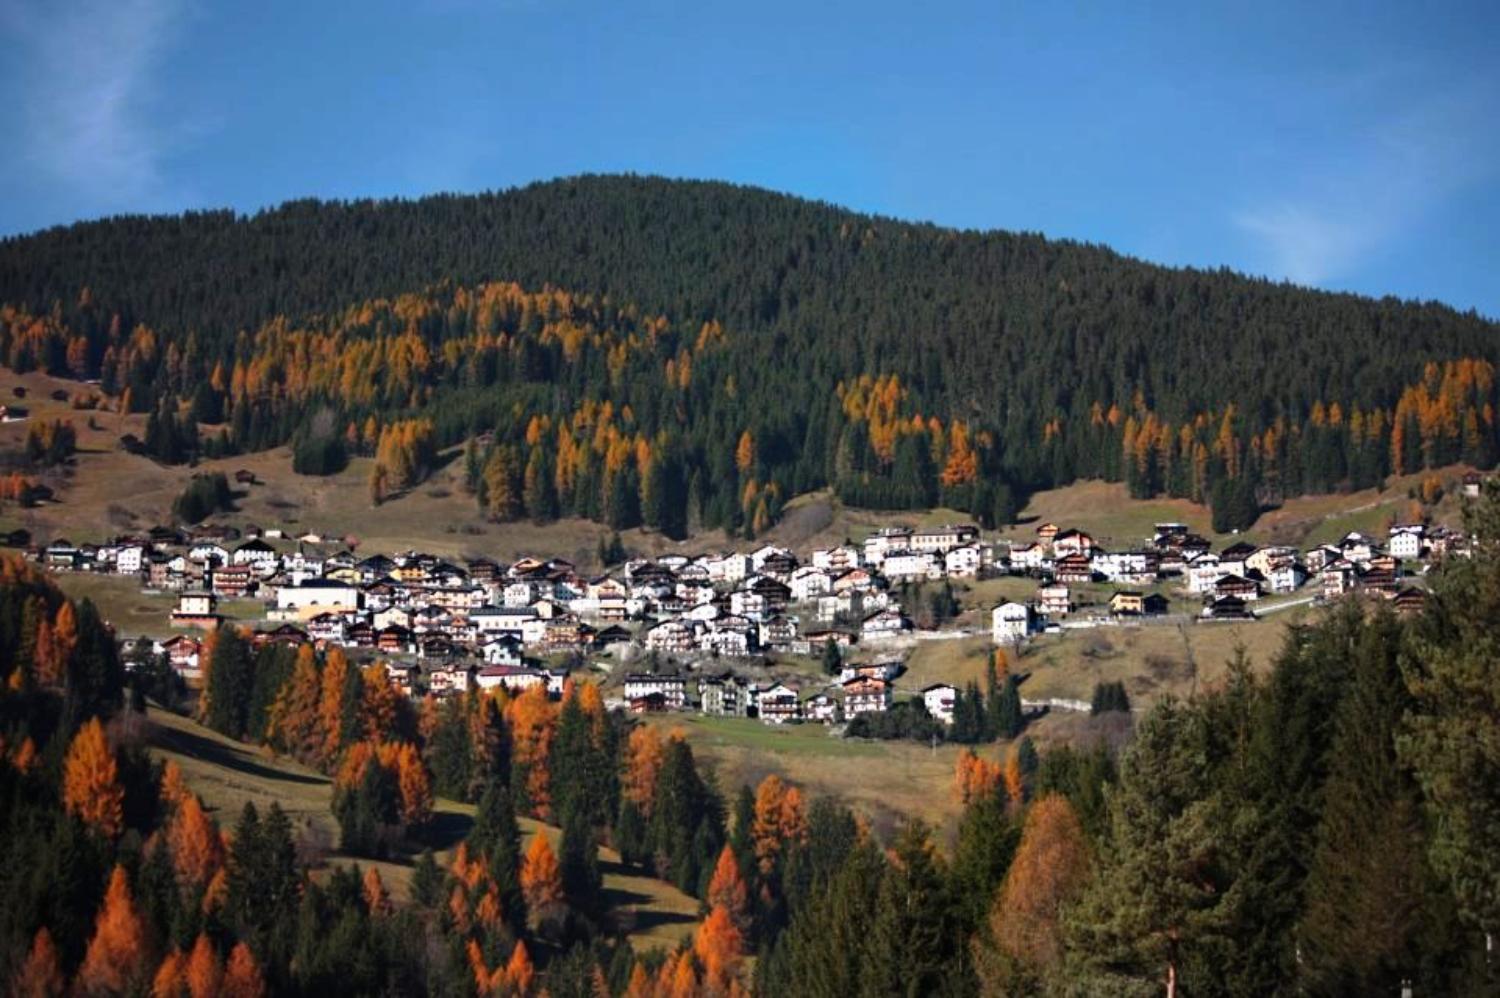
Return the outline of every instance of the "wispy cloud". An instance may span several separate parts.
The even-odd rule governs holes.
[[[1324,158],[1308,153],[1283,180],[1292,193],[1271,195],[1231,215],[1234,225],[1254,240],[1267,273],[1307,284],[1337,283],[1386,250],[1450,197],[1493,172],[1495,141],[1486,117],[1490,105],[1476,93],[1463,92],[1409,104],[1362,131]]]
[[[22,106],[23,141],[18,145],[41,180],[68,193],[79,204],[94,210],[125,210],[158,206],[166,193],[162,161],[182,132],[160,124],[151,114],[161,60],[180,20],[180,0],[44,0],[3,4],[0,22],[11,42],[12,57],[23,68],[17,92],[9,96]]]

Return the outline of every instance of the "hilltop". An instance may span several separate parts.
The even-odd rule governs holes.
[[[889,509],[958,508],[989,526],[1009,521],[1029,493],[1091,478],[1123,482],[1135,498],[1165,495],[1211,506],[1221,527],[1244,527],[1289,497],[1371,487],[1385,477],[1453,464],[1494,465],[1497,325],[1438,305],[1317,292],[1228,273],[1152,266],[1099,247],[1022,234],[959,231],[887,219],[735,185],[634,177],[579,177],[496,193],[402,201],[298,202],[243,218],[227,212],[107,219],[0,241],[0,359],[13,369],[98,381],[106,402],[171,426],[143,445],[166,463],[294,446],[304,471],[339,471],[351,456],[386,466],[381,489],[420,487],[441,452],[475,440],[463,466],[468,484],[488,486],[474,509],[498,520],[581,517],[622,529],[644,524],[676,538],[701,527],[759,534],[778,520],[791,497],[825,488],[850,505]],[[415,440],[415,458],[385,446]]]

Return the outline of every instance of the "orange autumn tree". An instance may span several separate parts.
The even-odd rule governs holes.
[[[252,952],[244,942],[239,942],[232,948],[225,970],[220,994],[222,998],[265,998],[268,990],[261,970]]]
[[[145,983],[151,962],[146,925],[133,900],[124,868],[117,864],[112,871],[103,902],[96,917],[95,931],[75,982],[75,989],[82,995],[110,995],[134,991]]]
[[[364,740],[351,745],[335,776],[335,787],[345,790],[357,788],[364,778],[368,766],[374,765],[385,771],[398,789],[400,796],[400,818],[405,825],[422,825],[431,817],[432,799],[430,776],[415,746],[405,742],[380,742]]]
[[[191,794],[180,768],[174,760],[168,760],[163,767],[159,793],[160,799],[169,812],[174,810]]]
[[[551,796],[548,758],[555,729],[557,710],[548,698],[544,685],[536,684],[528,688],[506,706],[505,717],[510,726],[513,759],[518,769],[524,776],[524,795],[533,813],[543,819],[550,815]]]
[[[749,430],[745,430],[740,437],[736,448],[735,459],[736,466],[742,475],[748,474],[754,466],[755,456],[755,446],[754,439]]]
[[[76,616],[71,601],[63,600],[51,621],[43,619],[38,627],[33,657],[34,671],[37,683],[44,686],[58,687],[64,684],[68,661],[78,641]]]
[[[639,809],[643,816],[649,817],[654,799],[657,780],[665,755],[665,747],[655,728],[647,725],[641,725],[631,730],[626,747],[626,766],[622,790],[625,797]]]
[[[223,843],[217,828],[204,811],[196,795],[189,793],[177,807],[167,830],[167,839],[179,885],[189,893],[205,890],[224,864]]]
[[[739,971],[743,956],[744,940],[728,911],[723,906],[715,906],[699,928],[694,938],[693,951],[703,967],[703,986],[710,993],[723,994],[728,992]]]
[[[69,747],[64,764],[63,799],[65,809],[106,838],[114,838],[122,831],[124,822],[123,814],[124,792],[119,780],[118,767],[99,720],[93,717],[80,728]]]
[[[506,965],[504,979],[510,993],[519,996],[528,995],[531,991],[535,976],[534,968],[523,940],[517,942]]]
[[[1016,855],[988,916],[988,939],[976,939],[974,947],[976,968],[987,993],[1010,993],[1023,988],[1023,982],[1059,965],[1063,955],[1062,914],[1064,907],[1079,895],[1089,879],[1091,863],[1086,838],[1078,817],[1065,797],[1051,793],[1037,801],[1028,812]]]
[[[175,946],[164,958],[153,979],[151,991],[152,998],[179,998],[186,988],[186,977],[187,957]]]
[[[223,978],[223,967],[216,949],[206,934],[200,932],[186,961],[185,979],[191,998],[218,998]]]
[[[379,916],[389,914],[391,910],[391,899],[380,875],[378,868],[372,865],[367,868],[364,874],[362,884],[362,893],[367,907],[372,915]]]
[[[362,737],[374,739],[388,738],[393,735],[399,713],[401,694],[390,681],[385,665],[374,663],[362,671],[362,702],[361,707]]]
[[[46,928],[42,927],[37,932],[27,956],[12,984],[11,994],[18,998],[55,998],[64,994],[66,985],[59,957],[51,936]]]
[[[766,777],[757,788],[751,833],[761,872],[767,875],[774,870],[779,858],[787,847],[805,841],[807,828],[801,793],[795,786],[788,786],[777,775],[773,774]]]
[[[1007,756],[1003,770],[1003,780],[1009,802],[1012,808],[1019,808],[1024,802],[1026,789],[1018,751],[1013,746]]]
[[[954,420],[949,429],[948,456],[940,475],[941,484],[946,487],[960,486],[974,481],[978,474],[978,458],[971,443],[967,425],[961,421]]]
[[[318,712],[318,722],[322,737],[318,756],[325,764],[335,761],[346,742],[356,733],[343,731],[344,706],[345,698],[353,693],[347,689],[351,679],[349,663],[342,649],[336,646],[329,650],[323,667]]]
[[[965,748],[960,752],[955,765],[955,795],[961,803],[968,804],[997,790],[1002,782],[1002,774],[1000,765],[977,756],[972,750]]]
[[[559,864],[546,836],[539,832],[534,835],[522,863],[520,880],[529,911],[540,921],[563,904],[564,898]]]
[[[320,708],[322,700],[322,679],[311,644],[301,644],[298,649],[291,678],[282,685],[272,706],[269,724],[269,740],[279,749],[306,763],[315,763],[322,757],[323,733],[320,727]]]
[[[725,909],[742,936],[748,935],[750,919],[748,888],[732,849],[727,843],[722,849],[709,885],[705,900],[711,909],[717,907]]]
[[[654,991],[653,984],[644,966],[637,960],[633,966],[623,998],[652,998]]]

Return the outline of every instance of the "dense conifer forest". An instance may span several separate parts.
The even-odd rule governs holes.
[[[1386,475],[1455,462],[1493,465],[1500,328],[1443,306],[1318,292],[1217,271],[1160,268],[1093,246],[1022,234],[958,231],[873,217],[750,188],[633,177],[580,177],[491,194],[345,203],[297,202],[247,217],[221,212],[101,220],[0,241],[0,359],[11,368],[100,380],[133,411],[153,414],[145,450],[165,462],[294,442],[300,473],[338,471],[351,453],[378,453],[406,419],[420,422],[420,447],[392,443],[370,488],[376,501],[421,479],[424,449],[470,442],[470,480],[494,517],[585,515],[622,527],[643,522],[678,536],[695,523],[757,533],[793,494],[830,485],[848,502],[890,509],[953,504],[987,523],[1008,518],[1024,492],[1088,476],[1125,480],[1137,496],[1165,493],[1211,504],[1221,528],[1243,526],[1285,496],[1372,485]]]

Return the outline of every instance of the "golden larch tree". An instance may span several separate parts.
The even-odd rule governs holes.
[[[401,695],[391,682],[384,664],[377,662],[362,670],[362,690],[361,719],[364,737],[377,740],[392,737],[397,720]]]
[[[642,964],[637,960],[633,966],[623,998],[652,998],[654,991],[653,982]]]
[[[627,744],[625,780],[622,789],[626,797],[646,816],[650,815],[655,794],[657,778],[665,755],[665,748],[655,728],[644,725],[631,729]]]
[[[342,649],[335,646],[328,652],[322,673],[320,697],[318,711],[318,721],[322,736],[320,755],[323,761],[330,762],[336,758],[345,738],[343,730],[343,709],[349,677],[348,661]]]
[[[86,824],[108,838],[115,838],[123,828],[124,791],[119,781],[118,767],[115,756],[106,739],[102,725],[96,717],[81,726],[70,745],[65,759],[63,789],[64,806],[68,812],[77,816]]]
[[[367,907],[372,915],[381,916],[391,913],[391,899],[377,868],[374,865],[367,867],[363,877],[362,892]]]
[[[226,965],[221,994],[223,998],[266,998],[267,988],[262,972],[252,952],[244,942],[239,942],[233,947]]]
[[[1034,973],[1058,966],[1063,949],[1061,918],[1064,907],[1085,887],[1090,873],[1090,859],[1083,829],[1067,798],[1053,794],[1039,799],[1027,815],[1017,852],[989,915],[989,944]],[[976,966],[989,994],[1008,991],[1006,962],[989,958],[983,945],[976,945]]]
[[[301,644],[298,649],[291,678],[280,687],[272,707],[269,727],[272,742],[301,762],[315,762],[322,752],[322,732],[320,728],[320,706],[322,698],[322,681],[312,644]]]
[[[195,891],[204,890],[224,864],[224,848],[218,829],[204,811],[196,795],[188,793],[178,806],[168,827],[167,837],[178,882],[186,890]]]
[[[715,906],[699,928],[694,938],[693,950],[704,969],[704,985],[707,990],[721,994],[727,991],[739,972],[744,948],[743,937],[727,910],[721,906]]]
[[[18,998],[58,998],[65,993],[66,982],[55,945],[47,929],[43,927],[37,931],[27,956],[12,983],[11,994]]]
[[[728,912],[737,929],[745,936],[750,928],[748,888],[732,849],[727,843],[722,849],[707,891],[706,900],[710,908],[721,907]]]
[[[753,437],[749,430],[745,430],[739,439],[736,449],[735,458],[736,466],[742,475],[748,474],[755,464],[755,445]]]
[[[223,967],[216,949],[206,934],[200,933],[187,960],[186,969],[186,982],[191,998],[218,998],[223,980]]]
[[[540,917],[563,903],[564,897],[558,861],[545,836],[539,832],[534,835],[523,861],[519,877],[529,910]]]
[[[524,942],[517,941],[505,969],[505,983],[511,994],[523,997],[531,993],[535,975],[535,971]]]
[[[144,984],[152,963],[149,951],[146,925],[133,900],[124,868],[117,864],[112,872],[102,905],[96,917],[95,931],[75,982],[76,991],[85,995],[115,995],[135,990]]]
[[[154,976],[151,990],[152,998],[179,998],[186,989],[186,971],[187,959],[180,949],[174,947],[163,959]]]

